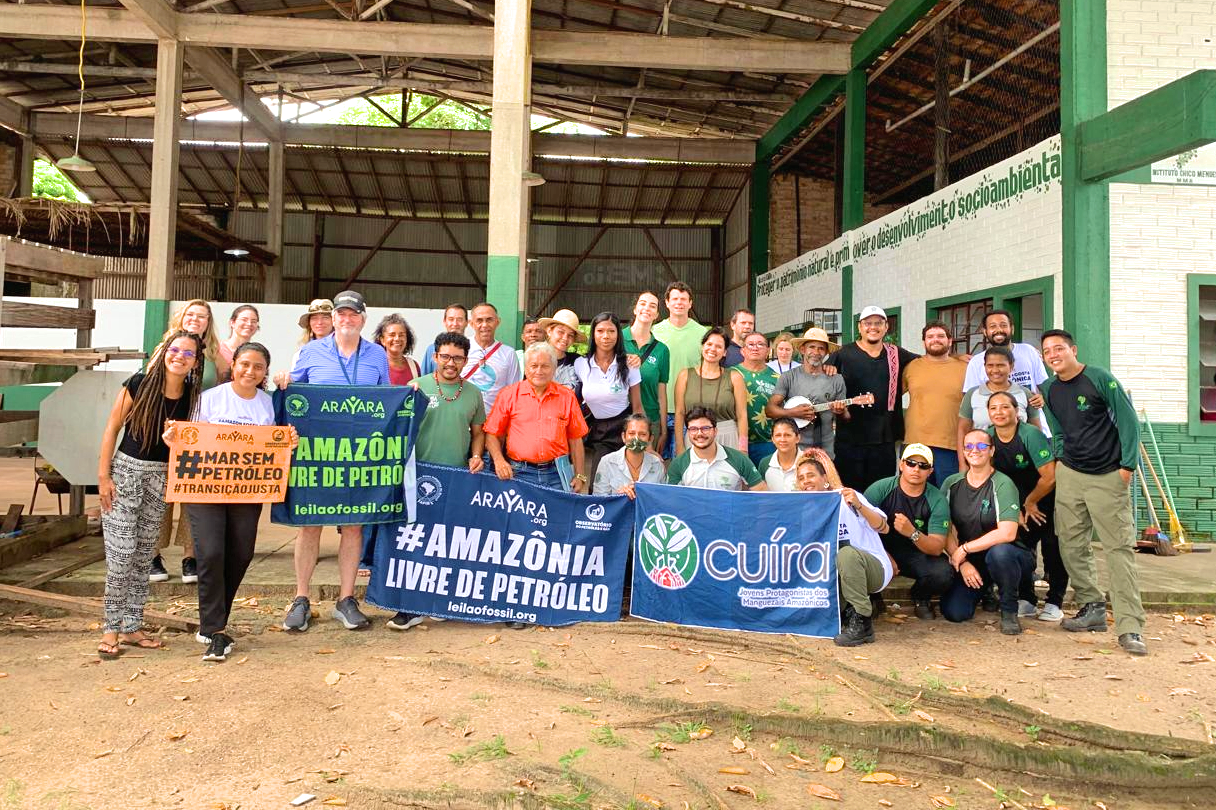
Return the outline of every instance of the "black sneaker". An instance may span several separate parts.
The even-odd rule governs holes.
[[[1120,646],[1131,655],[1140,656],[1144,656],[1148,654],[1147,646],[1139,633],[1124,633],[1119,635],[1118,642]]]
[[[914,614],[918,619],[925,620],[932,620],[936,618],[936,614],[933,606],[931,600],[916,600],[914,603]]]
[[[1008,612],[1002,610],[1000,620],[1000,633],[1007,635],[1018,635],[1022,633],[1022,628],[1016,611]]]
[[[1062,629],[1072,632],[1080,632],[1084,631],[1101,632],[1107,630],[1106,615],[1106,606],[1104,602],[1091,602],[1085,604],[1075,616],[1063,619],[1061,625]]]
[[[424,622],[426,617],[419,615],[409,614],[405,612],[399,612],[386,622],[387,627],[394,630],[405,631]]]
[[[832,639],[837,646],[848,647],[858,646],[862,644],[874,642],[875,638],[873,630],[871,617],[860,616],[849,604],[846,608],[846,618],[840,633]]]
[[[522,630],[526,629],[530,626],[523,622],[513,621],[505,622],[505,626],[509,629],[518,630]]]
[[[212,634],[210,643],[202,658],[203,661],[223,662],[234,647],[234,643],[233,639],[223,632]]]
[[[152,561],[148,577],[149,582],[161,582],[168,581],[170,577],[164,565],[163,559],[160,555],[156,555]]]
[[[293,601],[282,625],[285,630],[293,632],[303,632],[308,630],[311,614],[311,606],[308,596],[297,596]]]
[[[193,557],[185,557],[182,561],[182,582],[188,584],[193,583],[197,583],[198,579],[196,559]]]
[[[370,626],[370,622],[360,609],[357,601],[352,597],[345,597],[336,603],[332,613],[333,617],[342,623],[347,630],[358,630],[365,629]]]

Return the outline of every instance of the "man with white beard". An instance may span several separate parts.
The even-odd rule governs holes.
[[[792,340],[795,351],[802,353],[803,361],[801,365],[781,375],[773,394],[768,400],[765,410],[766,415],[772,419],[784,417],[795,419],[800,428],[799,451],[821,447],[830,458],[834,458],[834,417],[848,419],[848,410],[840,401],[846,399],[846,386],[844,378],[837,375],[829,376],[824,369],[824,361],[829,354],[840,347],[830,342],[824,329],[813,327],[806,331],[803,337]],[[797,397],[803,397],[810,402],[786,408],[786,402]],[[813,404],[834,403],[830,410],[816,413]]]

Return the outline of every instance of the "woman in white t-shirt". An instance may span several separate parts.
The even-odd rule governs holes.
[[[234,646],[233,639],[225,632],[234,598],[254,554],[257,530],[263,503],[220,503],[187,503],[186,510],[191,522],[198,567],[199,629],[196,639],[208,645],[203,661],[224,661]],[[270,362],[269,352],[263,345],[250,342],[235,348],[231,368],[232,381],[203,392],[194,421],[216,424],[241,425],[274,425],[275,417],[270,396],[263,390]],[[177,431],[176,422],[166,423],[164,441],[174,442]],[[288,427],[290,444],[293,449],[299,439],[294,427]]]
[[[640,370],[628,366],[620,321],[613,313],[602,312],[592,320],[590,330],[592,338],[585,355],[576,359],[573,368],[579,384],[576,390],[590,431],[584,440],[587,472],[593,482],[599,458],[622,448],[624,425],[630,414],[641,411]]]

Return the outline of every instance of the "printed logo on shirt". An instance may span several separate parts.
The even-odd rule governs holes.
[[[981,503],[981,515],[990,510],[991,504],[990,499],[984,498]]]
[[[923,529],[925,525],[924,521],[920,519],[915,519],[911,522],[919,529]]]
[[[1050,452],[1047,448],[1043,448],[1038,453],[1040,458],[1050,458]]]
[[[288,414],[295,417],[301,417],[307,414],[310,406],[309,401],[304,395],[296,394],[290,394],[286,397],[285,406]]]
[[[1078,395],[1076,399],[1077,401],[1077,411],[1088,411],[1090,408],[1087,399],[1084,395]]]
[[[1019,453],[1015,455],[1015,460],[1016,466],[1020,469],[1024,468],[1028,465],[1028,461],[1023,454]]]
[[[670,590],[679,590],[689,585],[694,579],[698,569],[700,553],[696,537],[688,525],[673,515],[660,513],[649,517],[638,534],[638,561],[649,579],[660,587]]]
[[[1118,384],[1116,380],[1112,380],[1108,382],[1108,387],[1113,390],[1117,388]]]

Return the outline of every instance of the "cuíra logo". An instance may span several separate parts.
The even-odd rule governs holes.
[[[695,535],[683,521],[674,516],[660,513],[647,518],[638,536],[638,560],[649,579],[660,587],[672,590],[681,589],[692,583],[698,569],[700,552]]]
[[[304,395],[298,394],[291,394],[286,397],[285,405],[288,414],[295,417],[301,417],[308,413],[309,407],[309,401]]]

